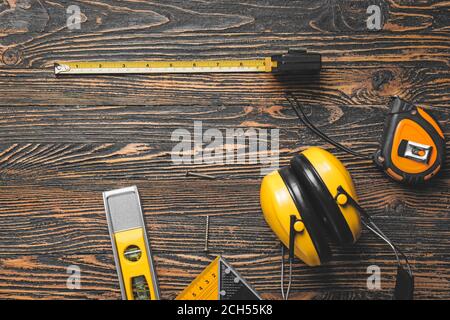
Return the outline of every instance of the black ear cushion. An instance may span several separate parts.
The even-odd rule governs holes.
[[[330,234],[330,236],[341,244],[348,244],[353,243],[354,240],[353,235],[342,213],[333,197],[320,176],[314,167],[304,155],[300,154],[292,158],[290,164],[293,171],[300,183],[306,190],[315,208],[315,212],[321,220]]]
[[[318,254],[321,263],[324,263],[330,260],[331,256],[331,251],[325,234],[323,229],[320,225],[320,221],[317,215],[313,213],[314,208],[309,200],[303,186],[298,181],[291,168],[285,167],[279,170],[280,175],[285,183],[296,206],[301,215],[303,223],[309,234]]]

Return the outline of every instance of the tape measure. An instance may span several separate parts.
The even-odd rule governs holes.
[[[191,284],[187,287],[177,296],[176,300],[261,300],[261,298],[258,294],[222,257],[219,256],[214,260],[195,278]]]
[[[421,183],[430,179],[438,173],[444,164],[445,160],[445,140],[443,131],[438,122],[431,114],[424,109],[404,101],[395,96],[390,103],[390,110],[384,125],[384,132],[380,143],[380,147],[376,152],[373,158],[375,163],[380,167],[392,178],[397,181],[409,184],[416,184]]]
[[[153,261],[147,235],[138,192],[137,187],[131,187],[104,192],[103,196],[106,214],[116,267],[120,285],[122,299],[127,300],[155,300],[159,299],[159,290],[155,271],[153,265]]]
[[[55,75],[110,74],[140,74],[163,73],[206,73],[241,72],[269,72],[282,73],[286,72],[299,73],[316,73],[320,71],[321,67],[321,56],[317,53],[309,53],[303,49],[289,49],[287,53],[259,59],[245,60],[198,60],[176,61],[79,61],[55,62],[54,67]]]

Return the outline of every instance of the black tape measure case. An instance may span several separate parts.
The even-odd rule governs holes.
[[[374,155],[374,162],[384,170],[389,176],[395,180],[409,184],[417,184],[429,180],[441,170],[445,161],[445,140],[443,131],[438,122],[432,115],[421,107],[417,107],[396,97],[391,100],[389,113],[384,124],[384,132],[380,143],[380,147]]]

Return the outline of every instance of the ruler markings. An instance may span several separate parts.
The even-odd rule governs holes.
[[[75,62],[60,62],[55,64],[55,74],[119,74],[142,73],[191,73],[236,72],[271,72],[272,68],[276,63],[272,62],[270,58],[265,59],[245,60],[199,60],[177,61],[167,62],[169,61],[95,61],[85,62],[81,61]]]

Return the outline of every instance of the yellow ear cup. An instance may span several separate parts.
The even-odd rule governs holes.
[[[260,198],[262,210],[266,221],[273,231],[287,248],[289,245],[290,215],[296,215],[297,219],[302,219],[301,213],[298,210],[283,180],[278,171],[274,171],[263,178],[260,193]],[[318,266],[321,262],[318,253],[311,239],[309,232],[304,226],[298,224],[294,227],[298,231],[295,238],[295,255],[305,262],[308,266]]]
[[[342,163],[333,155],[326,150],[316,147],[311,147],[301,153],[307,158],[318,174],[333,198],[336,198],[335,202],[339,208],[353,235],[353,240],[355,241],[359,238],[361,231],[361,225],[360,216],[356,208],[352,205],[348,205],[346,200],[342,196],[337,198],[338,194],[338,187],[341,187],[357,202],[357,196],[353,182],[349,173]]]

